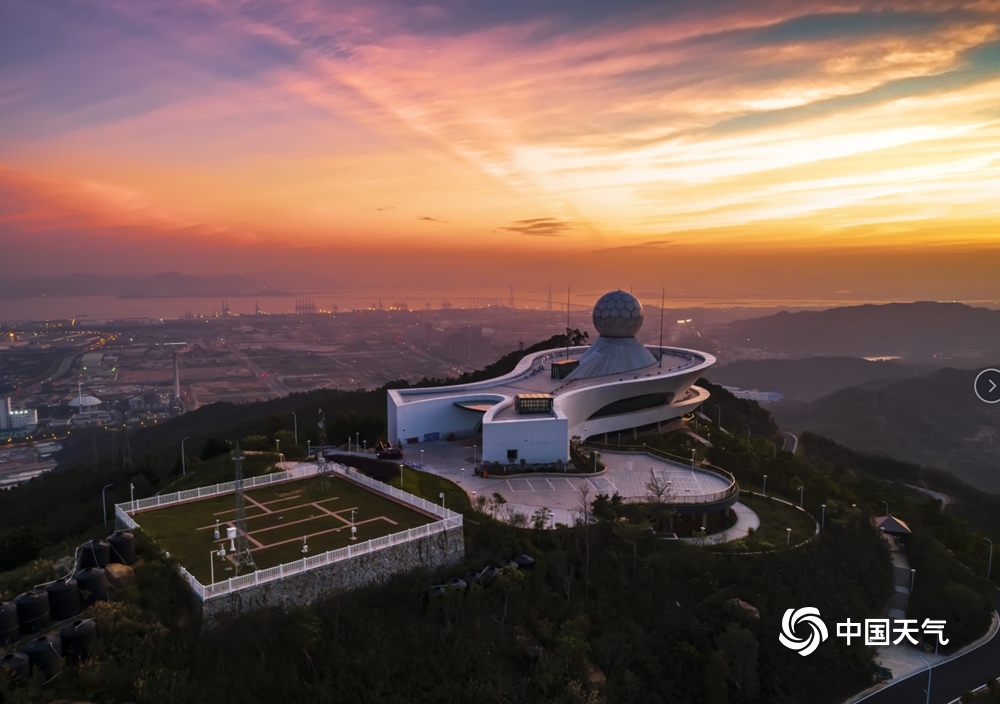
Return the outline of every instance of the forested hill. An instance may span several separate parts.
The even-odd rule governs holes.
[[[870,361],[856,357],[812,357],[804,359],[782,359],[742,360],[711,368],[710,377],[718,383],[745,389],[756,389],[781,393],[789,400],[811,401],[838,390],[877,380],[886,380],[917,376],[929,370],[916,366],[893,361]]]
[[[9,704],[62,700],[102,702],[295,702],[330,701],[447,704],[455,703],[658,704],[687,701],[714,704],[836,704],[871,684],[874,665],[869,647],[832,637],[806,659],[782,646],[777,639],[784,610],[809,605],[819,608],[827,623],[879,617],[891,592],[892,570],[887,549],[870,522],[885,501],[914,530],[906,551],[918,575],[909,617],[945,619],[952,648],[970,642],[984,631],[990,618],[984,534],[997,538],[998,502],[952,479],[949,485],[918,466],[851,451],[829,440],[805,433],[798,456],[780,450],[778,428],[765,409],[703,381],[713,394],[707,414],[722,424],[696,416],[691,422],[712,444],[696,443],[687,432],[643,436],[642,441],[729,469],[744,490],[759,490],[766,475],[768,495],[798,502],[825,525],[820,533],[798,547],[785,548],[787,522],[772,521],[739,545],[685,544],[656,532],[648,505],[626,515],[593,512],[593,520],[551,530],[500,523],[495,510],[475,509],[461,487],[429,473],[407,470],[408,488],[433,501],[445,492],[448,506],[465,514],[466,560],[452,569],[411,574],[292,611],[266,611],[227,621],[210,633],[202,633],[174,564],[140,534],[136,584],[114,592],[113,602],[88,609],[100,632],[96,659],[82,665],[70,665],[49,684],[33,683],[11,692],[0,678],[0,701]],[[265,444],[281,439],[282,452],[290,445],[291,419],[265,403],[248,406],[240,425],[192,441],[188,475],[181,478],[175,445],[137,457],[130,469],[107,457],[43,476],[0,495],[0,596],[4,600],[56,576],[52,565],[88,537],[108,535],[101,521],[101,488],[110,483],[108,502],[125,500],[133,483],[138,496],[214,483],[233,476],[224,439],[257,427]],[[535,557],[534,570],[504,571],[491,586],[449,591],[433,602],[420,599],[425,587],[522,553]],[[949,492],[959,500],[944,512],[937,501],[907,487],[923,483]],[[340,423],[364,423],[365,415],[347,407],[326,419],[331,431]],[[247,475],[269,471],[274,456],[262,453],[246,459]],[[592,497],[594,504],[613,505],[613,497]],[[298,407],[301,433],[309,407]],[[386,475],[397,478],[397,464]]]
[[[944,369],[926,375],[890,381],[874,382],[839,391],[809,403],[778,402],[771,409],[784,428],[796,431],[808,430],[831,438],[853,448],[947,470],[971,485],[987,491],[1000,492],[1000,474],[996,469],[1000,464],[1000,407],[983,403],[972,393],[976,371]]]
[[[1000,311],[972,307],[957,303],[918,302],[842,307],[822,311],[782,312],[772,316],[739,321],[711,330],[711,338],[746,348],[767,349],[801,357],[822,355],[863,357],[892,355],[923,358],[959,352],[988,354],[1000,351]]]

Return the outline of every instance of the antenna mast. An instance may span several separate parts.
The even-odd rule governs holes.
[[[569,359],[570,335],[570,286],[568,283],[567,288],[567,303],[566,310],[567,314],[566,321],[566,358]]]
[[[665,285],[661,291],[661,318],[660,323],[659,358],[659,368],[662,368],[663,346],[664,309]]]
[[[246,458],[237,441],[235,448],[231,453],[231,457],[235,464],[235,472],[236,522],[235,552],[232,557],[235,568],[235,573],[239,575],[241,567],[245,566],[256,570],[255,562],[249,549],[246,512],[243,470],[243,460]]]

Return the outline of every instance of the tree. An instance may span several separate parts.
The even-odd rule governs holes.
[[[548,524],[553,515],[552,511],[546,507],[541,507],[534,512],[531,517],[531,526],[537,531],[541,532]]]
[[[665,476],[657,474],[653,468],[649,468],[650,478],[645,485],[648,496],[651,502],[660,504],[669,503],[673,497],[672,484]]]

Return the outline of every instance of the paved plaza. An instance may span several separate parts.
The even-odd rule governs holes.
[[[599,494],[613,495],[617,493],[625,499],[635,499],[650,496],[648,485],[653,472],[661,483],[670,482],[670,493],[678,501],[691,502],[726,490],[730,484],[722,477],[690,466],[661,459],[644,453],[604,451],[600,455],[608,470],[603,475],[592,477],[551,474],[536,476],[484,478],[473,473],[475,452],[478,460],[478,447],[471,438],[468,442],[430,442],[405,447],[404,464],[422,469],[446,478],[462,486],[470,496],[500,494],[507,502],[507,509],[530,516],[541,507],[552,510],[552,524],[560,523],[572,525],[580,514],[584,493],[590,503]],[[760,525],[756,513],[740,504],[733,506],[738,518],[737,524],[726,530],[719,538],[727,541],[746,536],[749,529]]]

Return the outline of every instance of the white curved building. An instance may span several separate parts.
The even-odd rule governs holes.
[[[603,295],[594,308],[593,323],[600,336],[591,345],[538,352],[523,358],[512,372],[494,379],[469,384],[429,388],[390,390],[387,398],[388,438],[403,445],[444,439],[481,437],[482,461],[508,463],[544,463],[569,460],[569,440],[576,435],[582,439],[653,426],[689,413],[708,399],[708,392],[692,384],[716,361],[713,355],[692,350],[642,345],[635,337],[644,322],[641,303],[629,293],[617,291]]]

